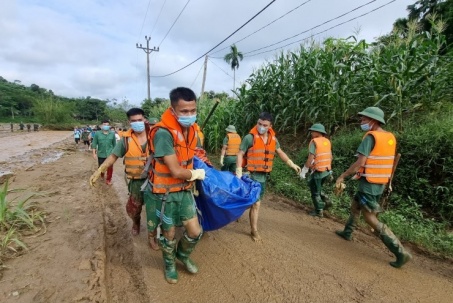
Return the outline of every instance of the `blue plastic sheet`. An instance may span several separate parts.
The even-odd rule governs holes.
[[[258,200],[261,190],[261,186],[258,182],[254,181],[247,176],[244,176],[240,179],[230,172],[219,171],[207,165],[202,161],[194,156],[194,168],[199,169],[205,169],[206,173],[206,178],[202,181],[197,181],[197,188],[199,192],[199,196],[195,198],[197,206],[201,213],[199,219],[202,226],[205,231],[210,231],[218,229],[238,219],[244,212],[248,208]]]

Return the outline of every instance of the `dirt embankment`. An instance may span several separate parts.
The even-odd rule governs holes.
[[[121,160],[115,165],[113,187],[102,184],[91,190],[87,180],[97,166],[90,153],[75,147],[71,139],[62,134],[63,141],[50,149],[63,151],[61,158],[53,162],[36,161],[26,172],[19,165],[12,187],[45,192],[45,196],[36,199],[48,213],[47,232],[43,235],[24,239],[31,250],[17,258],[7,261],[0,284],[0,302],[451,302],[453,290],[453,265],[448,262],[430,259],[414,252],[414,261],[401,269],[394,269],[387,264],[393,257],[378,239],[358,231],[353,242],[342,241],[333,232],[343,226],[331,220],[312,218],[299,208],[292,206],[290,201],[274,195],[267,195],[262,203],[259,224],[264,243],[256,244],[250,239],[247,212],[238,222],[234,222],[220,230],[206,233],[192,256],[201,269],[198,275],[189,275],[178,262],[180,278],[177,285],[168,285],[164,279],[161,253],[149,250],[146,243],[145,217],[142,213],[142,233],[135,238],[130,235],[131,223],[125,212],[126,191]],[[18,144],[10,143],[9,148],[22,148]],[[41,152],[44,156],[47,150],[42,148]]]

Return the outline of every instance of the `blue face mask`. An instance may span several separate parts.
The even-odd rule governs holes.
[[[370,123],[364,123],[366,124],[362,124],[360,125],[362,130],[365,131],[369,131],[371,128]]]
[[[192,126],[195,122],[197,118],[196,114],[191,116],[178,116],[178,121],[180,125],[184,127],[188,127]]]
[[[103,131],[109,131],[110,130],[110,126],[108,125],[102,125],[101,128]]]
[[[145,125],[143,121],[135,121],[137,122],[132,122],[130,123],[131,127],[134,132],[139,132],[139,133],[144,131],[145,127]]]

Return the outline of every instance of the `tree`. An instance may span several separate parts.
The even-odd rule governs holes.
[[[240,52],[238,50],[235,44],[234,43],[231,47],[230,45],[230,53],[229,53],[224,56],[224,60],[229,64],[234,73],[233,81],[234,80],[233,86],[233,90],[235,90],[235,70],[239,68],[239,61],[242,61],[243,59],[243,54]]]
[[[141,104],[141,107],[145,113],[145,116],[149,116],[151,112],[153,105],[152,101],[151,100],[146,98],[146,100],[145,98]]]

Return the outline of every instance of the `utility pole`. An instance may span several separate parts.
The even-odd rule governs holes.
[[[203,98],[204,91],[205,87],[206,76],[207,72],[207,67],[208,55],[206,55],[205,58],[204,65],[204,69],[202,85],[200,97],[200,99]]]
[[[136,48],[142,49],[147,55],[147,95],[149,100],[151,100],[150,93],[150,75],[149,58],[149,54],[154,51],[159,51],[159,47],[153,47],[151,50],[149,47],[149,42],[151,39],[151,37],[149,37],[145,36],[146,41],[147,43],[146,48],[142,46],[142,44],[138,45],[140,44],[136,43]]]

